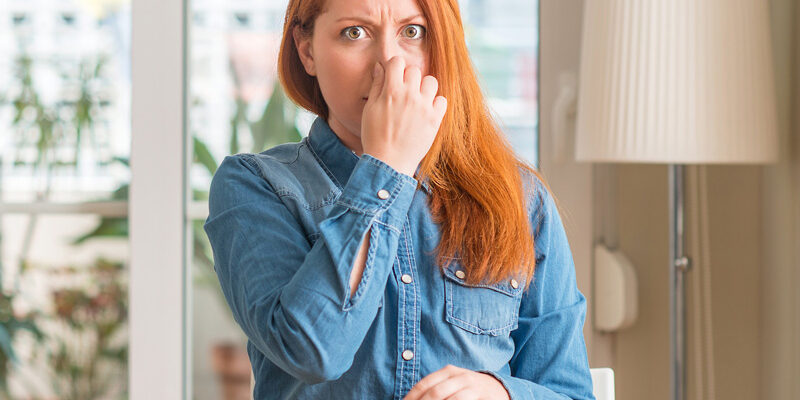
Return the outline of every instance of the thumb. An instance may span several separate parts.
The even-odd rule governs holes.
[[[380,94],[382,90],[384,77],[384,71],[382,65],[378,62],[376,62],[372,72],[373,79],[371,89],[369,95],[370,98],[377,98]]]

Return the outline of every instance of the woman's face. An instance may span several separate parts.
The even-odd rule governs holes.
[[[316,18],[312,39],[304,40],[295,32],[294,40],[307,74],[317,77],[323,97],[329,109],[328,122],[332,129],[347,146],[360,155],[362,151],[360,137],[362,113],[372,82],[372,68],[377,61],[385,66],[387,61],[395,56],[403,57],[407,66],[416,65],[421,69],[423,77],[428,74],[427,23],[416,0],[326,0],[326,10]]]

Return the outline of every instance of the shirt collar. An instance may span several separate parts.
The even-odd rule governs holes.
[[[317,116],[313,122],[308,135],[308,140],[313,151],[320,159],[324,163],[324,167],[330,171],[341,186],[346,184],[359,158],[355,153],[343,144],[339,138],[332,130],[327,122],[322,118]],[[424,190],[429,194],[431,193],[427,177],[420,183]]]

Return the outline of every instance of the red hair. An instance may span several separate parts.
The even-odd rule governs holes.
[[[530,217],[528,213],[526,200],[535,187],[532,177],[524,172],[535,175],[550,193],[549,187],[538,171],[516,155],[487,108],[466,46],[457,0],[417,0],[429,25],[426,33],[430,58],[430,72],[439,82],[439,94],[447,98],[447,110],[435,140],[420,165],[420,175],[428,178],[432,194],[429,204],[434,222],[441,224],[441,239],[436,249],[436,261],[444,267],[457,257],[465,268],[467,284],[486,283],[494,284],[524,273],[526,289],[533,279],[536,258]],[[293,29],[298,26],[301,34],[308,38],[313,34],[315,18],[324,11],[325,0],[289,0],[278,61],[278,77],[286,93],[295,103],[328,121],[328,110],[316,78],[307,74],[300,60],[293,38]]]

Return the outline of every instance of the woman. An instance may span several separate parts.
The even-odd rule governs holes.
[[[457,0],[290,0],[279,59],[280,82],[294,102],[318,115],[302,142],[279,145],[261,153],[226,156],[211,182],[210,214],[204,226],[213,247],[216,272],[235,319],[249,338],[247,347],[256,380],[255,399],[564,399],[593,399],[583,331],[586,301],[577,287],[571,253],[554,198],[540,175],[514,155],[486,108],[467,53]]]

